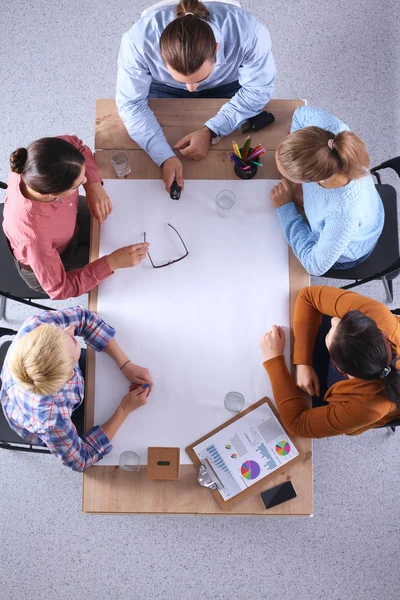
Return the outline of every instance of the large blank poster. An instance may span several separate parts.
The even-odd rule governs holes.
[[[258,343],[260,338],[275,322],[289,329],[289,290],[288,249],[270,200],[270,190],[276,182],[270,180],[230,181],[188,180],[179,202],[171,200],[159,180],[106,180],[105,188],[113,203],[113,212],[100,229],[100,257],[122,246],[143,241],[144,231],[150,244],[150,255],[155,265],[160,265],[184,256],[185,250],[177,234],[166,223],[171,224],[179,232],[190,253],[185,259],[163,268],[154,268],[148,258],[138,267],[119,270],[99,285],[98,310],[101,317],[116,329],[116,339],[133,362],[150,370],[154,386],[146,405],[131,413],[113,440],[113,451],[98,464],[118,464],[119,456],[125,449],[139,452],[142,464],[146,464],[148,446],[173,446],[181,448],[181,464],[191,463],[184,448],[233,416],[224,408],[224,397],[230,390],[242,393],[248,406],[268,394],[272,399],[271,387],[263,365]],[[101,424],[109,418],[128,389],[128,383],[111,359],[104,354],[96,354],[95,397],[95,424]],[[236,203],[227,220],[216,212],[215,196],[224,188],[236,195]]]

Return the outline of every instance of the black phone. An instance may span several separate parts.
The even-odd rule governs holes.
[[[260,494],[262,500],[264,504],[266,509],[268,509],[285,502],[296,497],[297,495],[295,490],[291,482],[287,480],[287,482],[265,491]]]
[[[247,128],[243,129],[242,133],[246,133],[252,131],[256,131],[260,130],[264,128],[275,121],[275,116],[271,113],[266,111],[262,111],[261,113],[255,116],[250,118],[247,123]]]
[[[171,186],[170,191],[170,198],[174,200],[179,200],[181,195],[181,186],[179,186],[175,180],[174,181]]]

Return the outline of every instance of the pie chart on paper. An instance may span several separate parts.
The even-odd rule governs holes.
[[[290,445],[287,441],[283,440],[276,444],[276,453],[282,456],[285,456],[289,454],[291,450],[291,446]]]
[[[252,480],[257,478],[259,475],[261,471],[260,467],[258,463],[252,460],[248,460],[243,463],[241,467],[241,473],[244,478],[248,480]]]

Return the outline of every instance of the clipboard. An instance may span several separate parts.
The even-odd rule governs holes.
[[[276,408],[268,397],[263,398],[212,431],[207,434],[184,449],[196,467],[200,468],[203,465],[193,448],[215,434],[248,414],[259,407],[267,403],[283,429],[285,431]],[[253,494],[261,490],[265,485],[265,479],[269,476],[267,474],[251,486],[243,490],[233,497],[225,501],[218,490],[209,488],[209,491],[213,494],[215,499],[222,508],[225,509],[240,501],[250,494]],[[270,474],[273,474],[286,465],[281,465]],[[299,459],[299,455],[290,461],[291,463]]]

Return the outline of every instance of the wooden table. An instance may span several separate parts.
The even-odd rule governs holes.
[[[179,481],[147,481],[147,467],[142,467],[138,473],[125,472],[117,466],[91,467],[83,475],[83,511],[94,513],[201,514],[224,515],[279,515],[308,516],[312,513],[312,443],[310,439],[292,438],[300,453],[299,458],[268,477],[265,487],[271,487],[292,479],[298,497],[266,512],[257,493],[237,502],[230,510],[222,510],[207,489],[200,486],[197,481],[197,468],[191,465],[182,465]],[[132,170],[127,178],[133,179],[160,178],[160,170],[129,136],[117,112],[114,100],[97,100],[96,109],[96,133],[95,137],[96,159],[102,178],[117,178],[107,151],[116,146],[124,146],[130,154]],[[199,128],[224,105],[225,100],[189,99],[153,99],[148,101],[162,126],[169,143],[173,145],[185,135]],[[267,179],[280,178],[273,157],[278,144],[289,132],[291,120],[294,110],[306,102],[299,100],[273,100],[265,107],[275,115],[276,121],[265,130],[252,135],[255,144],[262,141],[267,151],[263,158],[263,167],[258,170],[257,177]],[[185,179],[232,179],[232,168],[226,152],[231,149],[232,138],[243,139],[243,135],[237,131],[212,147],[207,158],[199,163],[182,158]],[[295,300],[300,289],[309,284],[309,276],[290,251],[289,261],[290,295],[290,319],[292,323]],[[88,348],[86,388],[86,428],[93,426],[94,402],[94,351]],[[92,220],[91,260],[97,259],[99,250],[99,225]],[[97,307],[97,287],[89,295],[89,308],[95,311]]]

